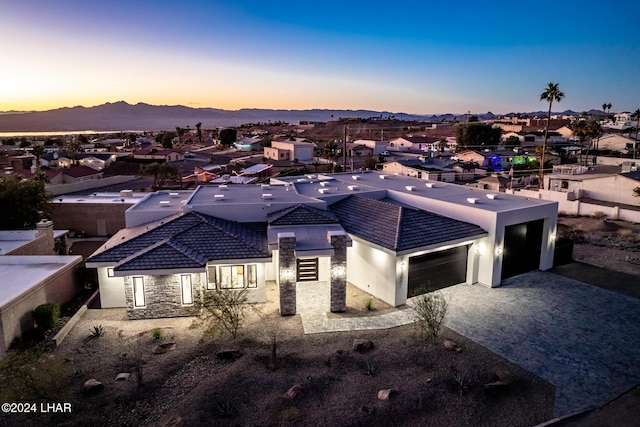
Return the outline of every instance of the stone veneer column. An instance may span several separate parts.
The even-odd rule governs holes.
[[[344,312],[346,309],[346,279],[347,257],[347,236],[345,232],[341,231],[329,231],[327,234],[327,239],[334,249],[334,253],[331,257],[330,262],[330,288],[331,293],[330,308],[331,312]]]
[[[41,247],[42,247],[38,254],[33,255],[55,255],[55,246],[54,235],[53,222],[43,219],[36,224],[37,230],[37,236],[45,236],[44,242]]]
[[[281,315],[294,315],[296,311],[296,261],[295,252],[296,238],[294,233],[278,233],[278,262],[279,270],[278,274],[279,282],[279,288],[280,310]]]

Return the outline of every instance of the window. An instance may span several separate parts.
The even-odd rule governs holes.
[[[145,303],[144,284],[143,277],[133,277],[133,291],[134,307],[144,307]]]
[[[115,276],[114,271],[114,269],[112,268],[107,268],[107,276],[109,277],[113,277]]]
[[[191,275],[181,275],[181,283],[182,305],[189,305],[193,304],[192,280]]]
[[[208,271],[207,290],[217,289],[232,289],[257,288],[257,267],[254,263],[247,265],[234,265],[212,266],[208,267]]]

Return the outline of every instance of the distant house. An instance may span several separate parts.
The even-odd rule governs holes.
[[[141,160],[153,160],[161,162],[173,162],[180,161],[184,160],[184,155],[180,152],[175,150],[169,149],[162,149],[153,147],[139,150],[133,152],[133,158]]]
[[[606,134],[599,138],[597,141],[598,148],[602,150],[607,150],[623,152],[632,152],[634,144],[634,139],[618,134]],[[637,147],[640,147],[640,144],[637,144]]]
[[[271,141],[271,147],[265,147],[264,152],[264,157],[273,160],[292,160],[296,159],[301,162],[305,162],[312,161],[314,157],[315,144],[303,138],[296,138],[295,140]]]
[[[242,151],[246,151],[259,150],[261,147],[262,138],[258,137],[243,137],[234,143],[234,145],[238,150]]]
[[[367,146],[363,144],[355,143],[346,143],[347,153],[347,157],[364,157],[368,154],[373,155],[374,149]]]
[[[394,161],[383,163],[383,173],[398,174],[404,176],[415,177],[422,180],[433,181],[454,182],[456,177],[456,172],[452,169],[446,167],[436,166],[433,161],[423,161],[419,159],[403,159]],[[455,161],[448,161],[447,164],[455,164]]]
[[[116,160],[117,156],[111,153],[82,153],[77,155],[78,164],[82,166],[86,166],[95,170],[102,171],[106,168],[113,162]]]
[[[426,136],[404,136],[406,137],[401,137],[390,140],[388,144],[388,151],[437,151],[438,149],[439,138]]]
[[[380,156],[383,152],[387,150],[387,142],[383,141],[367,140],[360,139],[355,141],[352,143],[365,146],[369,148],[373,151],[373,156]]]
[[[63,183],[67,184],[70,183],[93,179],[98,179],[102,178],[103,174],[101,171],[93,169],[89,167],[85,166],[71,166],[71,167],[62,169]]]

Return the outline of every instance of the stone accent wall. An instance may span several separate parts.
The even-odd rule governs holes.
[[[295,252],[296,238],[294,233],[279,233],[278,236],[279,286],[280,311],[281,315],[292,315],[296,313],[296,286],[295,277],[296,263]],[[294,273],[288,277],[286,271]]]
[[[330,266],[330,285],[331,289],[330,308],[331,312],[344,312],[346,309],[346,279],[347,257],[347,235],[343,232],[328,232],[327,237],[334,249],[334,253],[331,257]]]
[[[188,306],[182,304],[181,281],[180,274],[173,275],[149,276],[142,276],[144,280],[145,303],[145,307],[135,307],[133,296],[133,281],[132,276],[125,277],[125,289],[128,319],[140,319],[189,316],[195,316],[199,314],[199,310],[194,305]],[[203,274],[191,274],[193,299],[195,301],[201,298],[202,290],[205,285],[202,280]]]

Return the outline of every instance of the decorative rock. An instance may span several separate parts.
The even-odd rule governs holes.
[[[169,419],[161,426],[166,427],[180,427],[184,425],[184,422],[181,416],[174,416]]]
[[[85,382],[83,386],[82,391],[84,394],[92,394],[96,393],[100,391],[104,388],[104,385],[100,382],[95,379],[90,379]]]
[[[167,352],[175,350],[177,348],[177,344],[175,343],[167,343],[156,346],[151,353],[156,354],[163,354]]]
[[[375,347],[374,346],[373,342],[369,340],[359,339],[354,339],[352,347],[354,351],[363,352],[365,352],[370,350]]]
[[[285,397],[289,399],[294,399],[299,395],[301,394],[304,389],[301,385],[297,384],[295,384],[285,393]]]
[[[388,401],[391,397],[397,393],[397,390],[393,389],[382,389],[384,390],[379,390],[377,396],[379,400]]]
[[[463,350],[462,349],[456,342],[449,340],[445,340],[443,344],[444,344],[444,346],[447,350],[452,351],[460,352]]]
[[[237,359],[241,357],[242,353],[238,350],[221,350],[216,353],[216,355],[217,359],[224,360],[228,360],[232,361]]]
[[[125,381],[129,380],[131,374],[129,373],[119,373],[116,377],[115,381]]]

